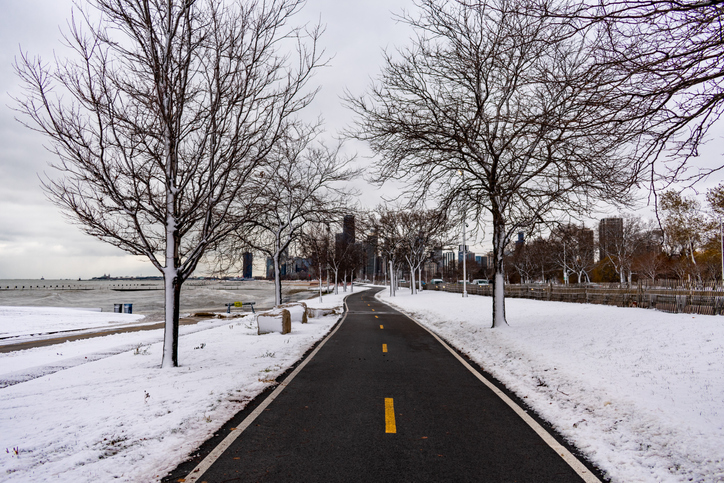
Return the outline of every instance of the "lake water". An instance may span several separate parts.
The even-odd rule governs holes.
[[[164,300],[163,283],[159,280],[86,280],[82,281],[64,280],[0,280],[0,306],[29,306],[91,308],[100,309],[105,312],[112,312],[115,304],[133,304],[133,313],[146,315],[148,320],[163,319]],[[245,302],[255,302],[255,309],[272,308],[274,300],[274,290],[273,283],[269,281],[215,281],[189,280],[182,285],[181,300],[181,312],[221,311],[226,309],[224,304],[238,301]],[[283,302],[302,300],[315,295],[309,282],[283,282]],[[233,312],[241,309],[232,308]],[[245,306],[244,311],[250,310]]]

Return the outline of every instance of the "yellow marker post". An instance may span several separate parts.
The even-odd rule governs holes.
[[[382,347],[382,349],[383,353],[387,353],[388,352],[387,349],[387,344],[383,344]]]
[[[385,433],[396,433],[396,426],[394,408],[394,403],[393,398],[385,398]]]

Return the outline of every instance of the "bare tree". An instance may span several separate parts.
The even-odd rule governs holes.
[[[703,235],[709,228],[701,210],[701,206],[696,199],[684,197],[679,193],[673,190],[669,190],[660,196],[658,208],[663,216],[661,221],[664,234],[665,245],[671,255],[678,254],[688,258],[693,266],[697,264],[695,255],[703,240]]]
[[[594,266],[594,235],[592,230],[573,224],[565,224],[555,228],[549,237],[550,255],[555,264],[564,271],[564,280],[568,283],[570,273],[576,273],[578,283],[582,283],[584,278],[590,282],[590,273]]]
[[[640,217],[626,215],[622,217],[621,230],[610,234],[606,243],[601,243],[602,256],[609,260],[615,270],[619,275],[619,280],[621,284],[632,282],[633,269],[634,261],[637,255],[641,253],[641,249],[646,245],[646,232],[644,223]]]
[[[512,266],[519,275],[521,283],[529,283],[534,277],[536,273],[540,273],[536,261],[533,256],[534,252],[531,248],[531,244],[525,243],[521,244],[517,242],[510,242],[508,249],[513,254],[509,259]]]
[[[672,1],[658,0],[606,0],[598,2],[583,1],[570,4],[565,13],[566,21],[574,18],[581,29],[586,30],[593,46],[597,68],[607,70],[611,79],[611,86],[618,94],[620,101],[638,106],[633,112],[643,121],[641,128],[647,132],[646,141],[639,150],[638,163],[649,168],[651,181],[661,178],[668,182],[678,179],[698,180],[722,167],[701,167],[686,174],[689,164],[713,124],[720,118],[724,108],[724,72],[721,68],[721,54],[724,47],[724,38],[721,34],[724,13],[719,2],[691,0]],[[673,148],[672,155],[662,158],[661,154],[666,147]],[[664,161],[663,166],[656,166],[659,160]]]
[[[317,222],[317,223],[312,222],[305,225],[300,240],[300,249],[303,254],[311,259],[312,266],[317,272],[319,284],[319,293],[320,303],[322,300],[322,280],[325,269],[329,266],[330,250],[332,243],[329,236],[329,232],[324,223]]]
[[[386,270],[389,274],[390,292],[391,297],[395,295],[396,287],[396,274],[402,255],[402,249],[405,240],[405,236],[399,216],[401,209],[379,204],[375,211],[379,217],[377,223],[380,242],[380,248],[386,263]]]
[[[315,92],[303,92],[310,75],[320,64],[320,54],[315,48],[320,29],[309,31],[287,25],[302,6],[301,0],[274,0],[270,2],[216,2],[209,0],[97,0],[90,2],[96,12],[81,12],[80,21],[72,19],[65,40],[75,51],[78,60],[58,60],[50,66],[24,53],[14,64],[28,95],[17,103],[29,120],[27,125],[49,136],[61,178],[44,182],[49,197],[87,233],[135,255],[146,256],[163,275],[165,283],[165,331],[162,367],[178,366],[179,299],[182,283],[193,273],[207,248],[226,237],[236,226],[252,218],[248,204],[258,186],[253,176],[290,122],[294,114],[311,102]],[[284,47],[297,47],[295,63]],[[91,19],[99,13],[100,22]]]
[[[347,101],[360,117],[355,137],[369,142],[373,150],[381,156],[375,177],[379,181],[395,179],[407,182],[405,193],[413,201],[434,198],[443,211],[457,210],[480,223],[485,213],[492,217],[495,282],[492,327],[505,325],[504,284],[504,251],[512,235],[522,229],[529,232],[555,214],[589,212],[593,200],[624,201],[635,173],[621,150],[631,139],[625,124],[614,122],[626,107],[610,97],[605,71],[591,69],[584,41],[574,35],[575,27],[550,17],[534,17],[522,12],[532,5],[528,1],[492,0],[471,3],[460,0],[419,0],[420,15],[405,14],[400,19],[416,30],[413,46],[387,56],[381,79],[364,98],[348,95]]]
[[[654,251],[646,251],[634,259],[633,265],[633,269],[639,272],[649,279],[654,280],[663,272],[667,264],[667,260],[665,255],[660,249],[658,252]]]
[[[410,269],[410,284],[411,294],[415,294],[417,289],[421,290],[421,275],[422,265],[428,257],[430,249],[440,244],[442,239],[450,232],[451,224],[445,214],[435,210],[427,210],[417,209],[400,211],[398,215],[400,233],[402,238],[401,248],[402,254]],[[419,287],[415,285],[416,273],[420,274],[417,279]]]
[[[530,242],[526,242],[523,251],[523,256],[526,261],[524,263],[529,267],[530,277],[535,280],[540,276],[539,280],[543,282],[547,281],[549,274],[554,270],[554,266],[552,262],[553,258],[552,254],[553,250],[549,240],[539,237]]]
[[[229,242],[220,250],[223,257],[231,264],[240,259],[239,255],[249,247],[270,257],[274,266],[275,304],[282,304],[281,277],[281,259],[301,238],[305,224],[313,222],[319,223],[341,216],[348,211],[348,199],[356,193],[346,187],[346,182],[358,175],[358,171],[349,167],[354,158],[347,158],[340,155],[341,143],[333,149],[315,140],[317,130],[298,126],[286,132],[268,155],[266,168],[254,175],[266,179],[264,191],[254,194],[255,216],[250,220],[251,232],[244,230],[229,238]],[[239,196],[246,199],[251,194],[242,192]]]
[[[334,288],[335,294],[339,293],[340,272],[343,274],[343,292],[347,290],[346,284],[347,274],[352,272],[355,267],[359,265],[360,252],[359,247],[352,238],[345,234],[344,227],[342,232],[336,234],[332,240],[333,242],[329,257],[329,265],[334,274]],[[344,226],[342,222],[341,226]]]

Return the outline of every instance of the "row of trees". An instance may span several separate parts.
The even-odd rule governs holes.
[[[431,219],[492,223],[494,278],[493,327],[504,325],[505,250],[516,231],[534,232],[563,218],[588,214],[600,200],[623,206],[631,200],[631,189],[646,178],[653,184],[685,177],[687,164],[724,105],[721,86],[722,13],[717,2],[638,0],[586,3],[546,0],[422,0],[398,18],[416,31],[410,47],[386,55],[382,75],[365,96],[347,95],[346,102],[358,116],[358,124],[346,134],[369,143],[379,158],[372,175],[377,182],[400,180],[408,203],[405,210],[380,211],[372,217],[391,277],[402,262],[418,273]],[[306,223],[321,223],[346,210],[344,193],[332,187],[356,175],[336,149],[315,142],[320,127],[299,122],[298,114],[313,100],[316,91],[308,86],[311,75],[326,62],[317,46],[321,30],[291,24],[304,0],[92,0],[69,25],[65,40],[76,57],[49,64],[23,53],[15,64],[27,93],[16,102],[28,125],[49,137],[61,177],[44,181],[48,194],[85,232],[135,255],[146,256],[165,278],[166,332],[162,367],[177,365],[179,299],[181,286],[206,255],[221,267],[233,265],[235,253],[252,247],[275,259],[277,298],[280,302],[279,256],[302,239]],[[437,215],[418,220],[413,214],[435,204]],[[668,146],[679,156],[666,164]]]
[[[359,115],[357,127],[349,134],[368,142],[380,159],[376,166],[376,181],[402,181],[410,205],[432,201],[452,216],[492,223],[495,282],[492,327],[506,324],[504,299],[505,249],[517,231],[533,232],[564,217],[587,215],[600,200],[621,206],[631,202],[631,189],[647,178],[655,185],[681,175],[712,122],[719,117],[724,101],[720,84],[724,74],[720,68],[722,11],[716,3],[645,1],[564,2],[548,0],[487,0],[471,3],[464,0],[418,0],[416,7],[398,17],[415,31],[410,46],[387,54],[381,75],[364,96],[347,95],[348,105]],[[679,156],[662,171],[656,162],[670,145]]]
[[[363,240],[352,240],[345,234],[342,219],[338,218],[336,223],[312,223],[307,225],[297,247],[298,253],[309,258],[320,280],[327,269],[335,284],[335,292],[340,278],[346,284],[347,276],[352,280],[362,273],[373,279],[379,271],[385,278],[385,284],[389,279],[391,296],[395,293],[399,275],[403,272],[409,273],[411,277],[411,289],[413,294],[421,290],[421,273],[425,262],[429,260],[433,251],[451,245],[451,223],[444,213],[436,210],[411,209],[381,205],[372,210],[356,210],[354,215],[356,232],[363,234]],[[336,233],[336,229],[341,229],[343,233]]]
[[[16,103],[26,125],[45,134],[58,161],[54,165],[61,176],[43,181],[50,199],[87,233],[135,255],[145,256],[163,275],[165,284],[165,332],[162,367],[178,366],[179,299],[182,285],[206,257],[219,267],[228,268],[250,247],[267,253],[275,260],[277,303],[281,299],[278,264],[280,255],[300,234],[303,225],[340,211],[345,198],[335,184],[357,175],[339,155],[339,147],[329,148],[318,141],[321,126],[302,123],[297,116],[313,99],[317,91],[308,85],[312,74],[327,62],[317,46],[321,28],[296,26],[290,22],[303,5],[303,0],[242,1],[182,0],[93,0],[75,12],[64,41],[75,51],[75,57],[48,64],[23,52],[14,65],[27,91]]]
[[[640,279],[672,278],[681,280],[692,279],[700,282],[722,280],[722,228],[724,221],[724,183],[706,192],[707,206],[703,207],[696,198],[682,196],[679,192],[671,190],[664,192],[659,198],[657,207],[660,220],[646,220],[626,214],[614,226],[602,225],[598,241],[594,239],[594,231],[575,224],[562,225],[553,229],[547,238],[539,237],[523,245],[509,245],[509,260],[514,270],[513,277],[523,282],[548,280],[562,278],[567,282],[571,273],[578,282],[610,282],[631,283],[635,274]]]

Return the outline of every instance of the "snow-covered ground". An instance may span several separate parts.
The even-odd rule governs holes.
[[[36,336],[73,330],[92,329],[107,329],[136,323],[145,316],[140,315],[91,311],[74,308],[40,307],[22,307],[0,306],[0,341],[14,343]]]
[[[490,330],[492,298],[431,291],[412,296],[402,289],[393,299],[383,290],[377,297],[403,310],[469,356],[521,398],[577,447],[615,482],[724,482],[724,317],[664,313],[651,310],[507,298],[506,313],[510,327]]]
[[[290,334],[257,335],[252,316],[224,319],[214,319],[191,326],[182,326],[179,347],[180,368],[160,370],[162,330],[157,330],[114,335],[21,351],[0,354],[0,412],[0,481],[17,482],[59,481],[66,482],[130,481],[137,482],[157,481],[180,463],[226,421],[269,385],[330,330],[339,317],[310,318],[308,324],[294,323]],[[55,328],[55,321],[62,321],[63,328],[86,328],[90,322],[100,326],[137,320],[136,316],[91,312],[78,313],[76,319],[63,309],[36,308],[23,311],[24,322],[40,333]],[[339,307],[347,293],[325,296],[321,304],[316,297],[306,302],[311,307]],[[12,331],[16,312],[0,309],[0,330]],[[87,314],[105,318],[91,319]]]

